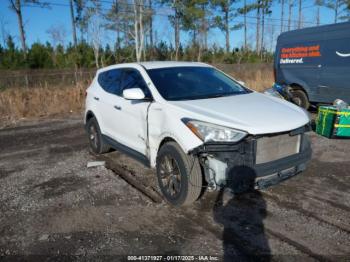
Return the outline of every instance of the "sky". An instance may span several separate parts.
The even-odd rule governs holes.
[[[26,32],[27,46],[35,42],[39,42],[44,43],[51,40],[50,36],[47,31],[51,26],[62,27],[66,31],[65,45],[72,41],[72,36],[70,15],[68,6],[69,0],[46,0],[46,2],[57,4],[49,9],[45,8],[31,7],[23,7],[23,18]],[[20,46],[19,32],[17,18],[14,12],[9,9],[9,0],[0,0],[0,42],[3,46],[3,31],[13,36],[18,47]],[[266,46],[269,50],[274,48],[275,40],[280,32],[280,20],[281,10],[280,5],[277,0],[272,8],[272,14],[266,22],[265,37]],[[154,29],[156,33],[158,41],[174,42],[174,33],[166,15],[171,11],[165,8],[161,8],[155,16],[154,23]],[[314,0],[303,0],[303,8],[302,13],[305,27],[316,25],[316,8],[314,4]],[[219,30],[214,28],[209,31],[209,45],[225,46],[225,35]],[[248,16],[248,42],[254,47],[255,31],[255,12],[251,12]],[[328,8],[322,7],[320,10],[321,24],[331,24],[334,20],[334,12]],[[230,37],[231,47],[240,47],[243,43],[243,30],[232,31]],[[116,37],[114,32],[110,31],[104,31],[103,38],[103,45],[110,43],[113,47],[113,41]],[[298,19],[297,6],[293,7],[293,25],[296,25],[296,20]],[[188,33],[182,32],[181,35],[183,42],[189,41]],[[235,17],[232,24],[243,21],[243,17]],[[285,6],[285,19],[287,19],[287,6]],[[103,8],[108,8],[109,4],[105,3]],[[234,6],[240,7],[240,2]],[[248,3],[254,0],[247,0]]]

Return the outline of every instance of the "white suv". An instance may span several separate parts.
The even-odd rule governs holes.
[[[99,70],[87,92],[85,118],[85,124],[92,151],[96,153],[104,153],[113,148],[126,153],[152,168],[156,168],[159,186],[167,201],[174,205],[184,205],[194,202],[206,188],[212,190],[227,187],[237,193],[246,191],[252,187],[260,189],[280,182],[304,170],[311,157],[311,148],[306,132],[310,130],[309,116],[303,109],[283,100],[252,91],[226,74],[207,64],[190,62],[144,62],[114,65]]]

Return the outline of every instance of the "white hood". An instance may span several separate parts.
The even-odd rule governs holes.
[[[254,135],[259,134],[274,133],[293,130],[306,124],[310,121],[307,113],[302,109],[286,101],[255,92],[247,94],[215,98],[185,101],[173,101],[169,103],[186,111],[186,117],[234,128],[242,130]]]

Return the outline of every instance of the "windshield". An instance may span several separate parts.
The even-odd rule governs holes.
[[[177,67],[153,69],[147,70],[150,77],[157,89],[164,99],[173,101],[180,100],[187,100],[202,99],[250,93],[251,91],[245,88],[221,72],[212,67],[200,67]]]

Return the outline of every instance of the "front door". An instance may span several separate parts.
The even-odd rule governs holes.
[[[150,104],[150,99],[140,100],[128,100],[122,97],[123,90],[131,88],[139,88],[143,90],[147,98],[151,98],[150,92],[142,76],[138,70],[132,68],[128,69],[123,69],[120,92],[115,100],[114,109],[118,114],[116,120],[112,122],[113,130],[117,131],[118,142],[144,155],[147,155],[147,111]]]

